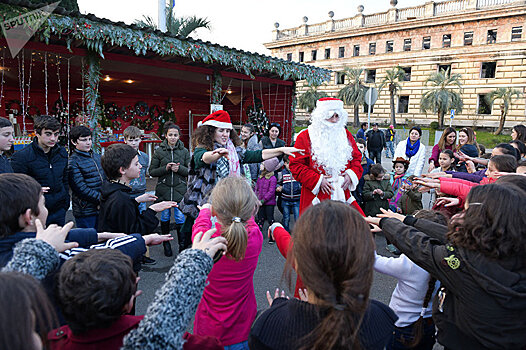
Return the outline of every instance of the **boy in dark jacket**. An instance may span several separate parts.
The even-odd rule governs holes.
[[[76,222],[76,226],[80,228],[96,228],[99,210],[101,193],[101,187],[105,176],[101,165],[100,156],[92,150],[92,135],[91,130],[84,126],[78,126],[71,129],[70,134],[70,140],[74,147],[69,160],[68,171],[69,184],[72,192],[72,199],[73,213]]]
[[[9,159],[3,153],[11,149],[14,142],[14,129],[12,123],[8,119],[4,118],[0,118],[0,173],[12,173],[13,171]]]
[[[67,171],[68,155],[65,149],[57,143],[60,132],[61,125],[57,119],[51,116],[44,115],[36,118],[34,125],[36,136],[32,143],[21,150],[13,154],[11,162],[14,172],[26,174],[34,178],[43,187],[48,188],[44,195],[49,213],[46,224],[56,224],[62,227],[65,223],[65,215],[70,203],[69,191]]]
[[[112,144],[107,150],[101,159],[102,166],[109,181],[105,181],[102,186],[101,193],[101,203],[98,222],[99,231],[119,232],[123,232],[127,234],[138,233],[143,235],[151,233],[158,225],[159,221],[156,216],[156,213],[177,206],[177,203],[170,201],[165,201],[153,204],[147,209],[141,213],[139,209],[139,203],[155,201],[157,197],[147,193],[137,197],[135,199],[130,196],[131,189],[128,185],[132,179],[139,178],[142,167],[138,159],[137,151],[129,145],[123,144]]]
[[[388,200],[394,195],[392,188],[389,181],[389,177],[385,176],[385,171],[381,164],[374,164],[370,169],[370,175],[365,175],[365,182],[363,194],[364,206],[364,211],[367,216],[375,216],[381,213],[380,207],[387,210],[389,208],[389,204]]]
[[[180,202],[187,190],[187,181],[190,159],[189,151],[185,148],[183,143],[180,139],[180,127],[171,122],[167,122],[164,126],[165,139],[155,151],[151,163],[149,170],[150,175],[158,178],[155,194],[158,198],[157,201],[171,201]],[[180,233],[180,227],[184,221],[184,216],[178,208],[174,208],[174,217],[177,229],[178,236],[179,252],[183,250],[186,244],[185,239],[185,235]],[[166,209],[161,214],[161,230],[162,234],[170,234],[170,222],[171,214],[170,209]],[[167,257],[173,255],[170,242],[164,242],[164,253]]]
[[[299,209],[301,189],[301,183],[300,183],[294,179],[289,169],[290,161],[287,155],[283,157],[285,169],[282,170],[282,178],[280,182],[280,186],[277,187],[276,191],[281,193],[282,198],[283,220],[283,225],[286,231],[290,232],[289,224],[290,222],[290,214],[292,210],[295,222],[298,218],[299,214]]]
[[[362,154],[362,159],[361,163],[363,170],[363,172],[355,191],[352,192],[352,194],[362,209],[363,209],[364,205],[362,195],[365,182],[364,176],[370,174],[370,167],[375,164],[372,160],[367,157],[365,153],[366,145],[366,141],[362,139],[356,139],[356,143],[358,148]]]

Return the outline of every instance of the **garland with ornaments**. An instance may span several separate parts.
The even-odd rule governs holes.
[[[241,72],[253,78],[255,74],[264,71],[275,73],[283,79],[307,80],[310,84],[319,84],[330,79],[330,70],[319,68],[262,55],[229,48],[189,38],[182,39],[162,32],[139,28],[135,25],[127,26],[121,26],[115,23],[100,19],[93,15],[83,15],[77,14],[73,17],[52,13],[38,30],[37,37],[48,45],[52,35],[65,38],[67,47],[71,50],[71,42],[81,40],[88,49],[97,53],[103,58],[104,46],[112,46],[127,47],[137,55],[145,55],[149,51],[153,52],[162,56],[176,56],[183,57],[209,64],[219,64],[233,67],[236,71]],[[17,16],[38,7],[28,4],[28,8],[5,4],[0,4],[0,12],[10,16]]]

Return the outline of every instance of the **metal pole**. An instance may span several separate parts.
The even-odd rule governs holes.
[[[369,90],[370,94],[369,95],[368,112],[368,130],[370,127],[371,110],[372,94],[372,90]]]
[[[158,0],[158,26],[160,31],[165,32],[166,32],[167,28],[166,27],[166,0]]]

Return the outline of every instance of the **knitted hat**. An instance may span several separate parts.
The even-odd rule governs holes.
[[[279,165],[279,161],[278,158],[274,157],[264,161],[263,164],[267,172],[273,172],[277,170]]]
[[[219,110],[209,115],[203,120],[202,125],[207,125],[212,126],[218,128],[229,129],[233,129],[231,121],[230,116],[227,111],[221,110]]]

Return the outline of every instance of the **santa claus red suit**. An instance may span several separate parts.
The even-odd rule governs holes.
[[[316,108],[311,114],[311,125],[299,134],[294,146],[305,151],[303,155],[297,154],[290,158],[290,170],[295,179],[302,184],[300,203],[300,215],[307,207],[328,199],[336,200],[348,203],[364,214],[352,195],[351,191],[355,190],[363,171],[361,164],[361,154],[352,135],[346,128],[348,117],[341,100],[334,98],[323,98],[317,101]],[[324,179],[330,183],[332,189],[329,194],[322,191],[322,184]]]

